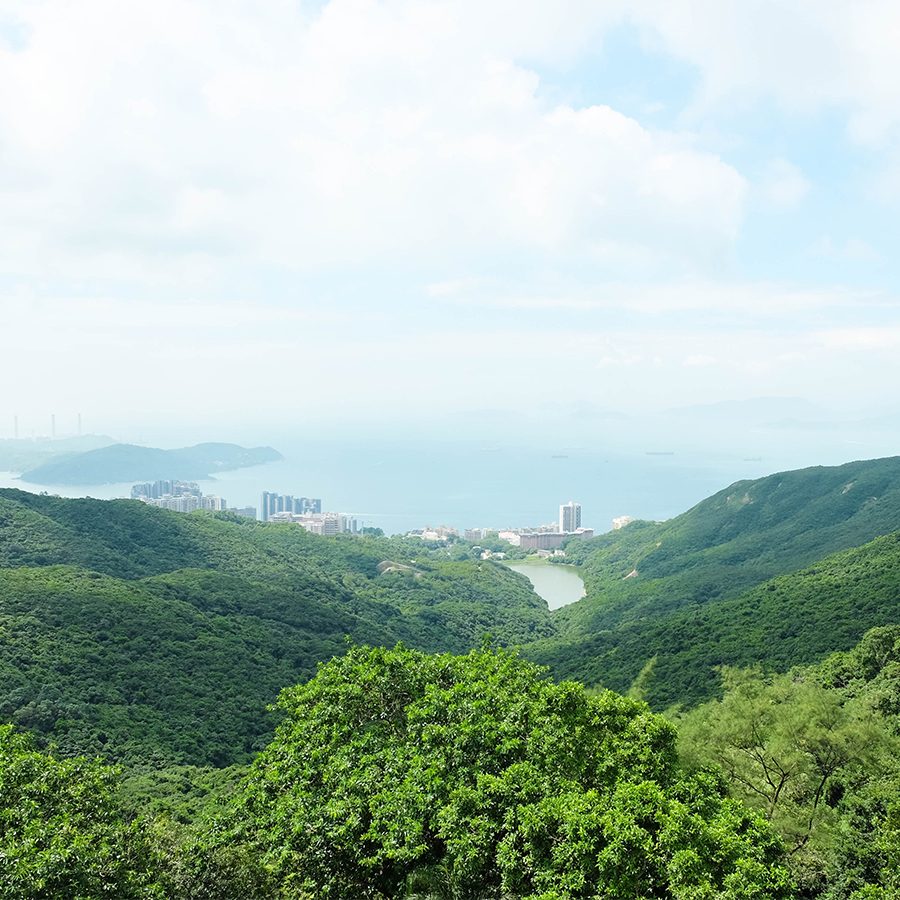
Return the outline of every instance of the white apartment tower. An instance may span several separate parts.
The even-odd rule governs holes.
[[[573,533],[581,527],[581,504],[572,501],[559,506],[559,531],[562,533]]]

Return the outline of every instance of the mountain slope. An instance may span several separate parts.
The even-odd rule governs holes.
[[[878,538],[861,547],[829,556],[802,571],[772,579],[728,600],[694,605],[651,620],[626,621],[618,627],[569,640],[545,641],[529,648],[529,655],[553,668],[555,674],[624,690],[640,675],[640,687],[650,704],[659,709],[673,703],[692,704],[715,695],[719,685],[718,666],[761,666],[779,671],[820,660],[827,654],[852,647],[869,628],[900,622],[900,532]]]
[[[683,606],[713,602],[733,596],[772,577],[800,569],[833,552],[859,545],[900,528],[900,456],[876,460],[855,462],[836,467],[817,467],[775,474],[758,480],[737,482],[675,518],[663,523],[639,522],[587,542],[568,542],[569,561],[581,564],[587,587],[586,599],[561,611],[556,621],[564,632],[588,634],[636,620],[663,617]]]
[[[0,717],[55,741],[67,753],[98,754],[133,765],[166,764],[221,765],[246,761],[266,739],[273,724],[263,711],[282,687],[310,677],[319,662],[345,651],[347,635],[357,642],[391,645],[401,640],[420,649],[465,651],[491,632],[501,643],[520,643],[554,633],[546,606],[519,577],[497,564],[479,561],[451,562],[425,556],[421,544],[380,538],[314,536],[293,525],[265,525],[224,515],[171,513],[134,501],[71,500],[0,490]],[[397,559],[404,567],[380,565]]]

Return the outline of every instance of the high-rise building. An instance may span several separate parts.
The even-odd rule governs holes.
[[[559,533],[568,534],[576,532],[581,526],[581,504],[572,501],[559,506]]]
[[[160,499],[167,496],[193,495],[197,497],[201,496],[199,485],[195,482],[187,482],[176,480],[163,480],[138,484],[132,486],[131,495],[132,499]]]
[[[318,498],[295,497],[291,495],[281,495],[275,492],[263,491],[261,496],[258,519],[263,522],[270,521],[273,516],[280,513],[303,515],[314,514],[319,516],[322,512],[322,501]]]

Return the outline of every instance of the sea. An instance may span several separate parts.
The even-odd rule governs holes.
[[[642,447],[604,447],[602,441],[572,445],[563,440],[528,441],[517,439],[422,439],[390,436],[325,438],[283,435],[273,444],[285,458],[270,464],[223,473],[199,483],[203,492],[224,497],[230,507],[258,506],[262,490],[322,499],[323,510],[355,514],[360,526],[378,527],[389,535],[441,524],[457,528],[511,528],[541,525],[558,520],[558,506],[572,499],[582,505],[582,524],[600,533],[610,530],[614,517],[625,516],[653,520],[669,519],[734,482],[812,464],[832,464],[887,454],[884,447],[851,447],[841,440],[796,442],[760,441],[748,448],[681,441],[676,448],[657,443]],[[104,499],[130,496],[131,484],[68,486],[25,484],[13,473],[0,473],[0,486],[72,497],[87,496]]]

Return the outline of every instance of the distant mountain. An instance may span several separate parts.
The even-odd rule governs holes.
[[[165,450],[128,444],[115,444],[53,460],[24,472],[21,476],[22,481],[34,484],[59,485],[94,485],[136,481],[151,481],[161,479],[193,480],[206,478],[219,472],[253,466],[282,459],[282,455],[270,447],[246,448],[226,443],[203,443],[188,448]]]
[[[626,689],[647,661],[658,653],[661,659],[708,641],[721,641],[720,654],[699,654],[700,668],[687,666],[679,679],[669,671],[650,695],[655,704],[705,698],[717,685],[706,660],[733,664],[749,660],[737,653],[743,632],[749,634],[759,625],[752,599],[732,610],[734,619],[726,618],[727,603],[770,579],[804,569],[833,554],[900,530],[900,456],[833,467],[814,467],[736,483],[675,518],[663,523],[638,522],[588,541],[570,541],[567,547],[570,561],[580,565],[586,581],[587,597],[553,616],[561,634],[552,645],[533,649],[532,655],[553,666],[555,673]],[[881,613],[871,608],[856,629],[839,625],[822,630],[821,639],[808,645],[811,654],[843,649],[867,628],[899,619],[900,611],[893,603],[884,602]],[[798,609],[785,599],[781,626],[802,631],[805,623],[792,620]],[[780,664],[785,658],[762,642],[756,662]],[[778,614],[769,612],[766,621],[775,623]],[[882,588],[890,593],[890,580]]]
[[[675,408],[667,411],[669,415],[681,418],[708,420],[719,423],[725,420],[742,422],[751,425],[759,425],[785,421],[817,422],[833,419],[832,415],[822,408],[799,397],[759,397],[743,400]]]
[[[24,439],[0,439],[0,471],[5,471],[19,473],[42,465],[50,461],[111,445],[117,443],[113,438],[103,435],[82,435],[82,436],[54,439],[46,438]]]

